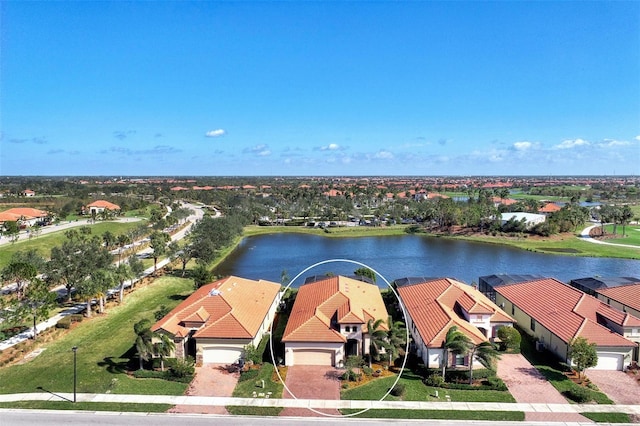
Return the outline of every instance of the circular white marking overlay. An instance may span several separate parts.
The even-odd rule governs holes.
[[[363,263],[348,259],[330,259],[318,262],[306,268],[295,276],[282,291],[283,295],[298,278],[310,270],[318,266],[329,263],[345,262],[355,264],[371,270],[384,281],[396,297],[401,308],[406,326],[406,320],[407,316],[405,308],[396,291],[392,286],[387,279],[374,269]],[[405,353],[401,368],[394,383],[389,389],[378,401],[383,401],[389,395],[398,382],[405,368],[407,360],[409,348],[409,332],[408,327],[405,327],[406,331],[406,340]],[[274,367],[276,373],[283,386],[294,399],[298,399],[288,387],[282,378],[278,369],[274,357],[272,334],[272,322],[269,328],[269,344],[271,353],[271,357]],[[339,418],[356,416],[370,410],[372,408],[366,408],[354,413],[343,415],[324,413],[310,407],[305,407],[313,412],[323,416]]]

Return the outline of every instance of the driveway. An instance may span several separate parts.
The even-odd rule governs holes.
[[[208,364],[201,367],[196,367],[196,375],[186,391],[186,395],[196,396],[231,397],[239,378],[239,373],[230,373],[225,369],[226,365],[218,364]],[[211,414],[229,414],[224,406],[204,406],[176,405],[168,411],[171,413],[188,413]]]
[[[340,400],[340,382],[339,377],[342,373],[342,371],[332,367],[320,366],[292,366],[287,369],[285,383],[290,392],[285,389],[283,393],[283,399],[313,399],[336,400]],[[284,408],[280,415],[285,416],[316,417],[323,415],[304,408]],[[327,410],[323,409],[318,411],[334,416],[340,416],[339,410]]]
[[[544,377],[541,373],[526,360],[522,354],[502,354],[501,358],[498,362],[497,374],[504,382],[512,395],[518,403],[534,403],[567,404],[568,402]],[[578,414],[570,413],[525,413],[525,421],[536,421],[549,422],[553,421],[580,422],[590,422],[590,420]]]
[[[587,377],[603,392],[613,401],[617,404],[622,405],[640,405],[640,384],[627,374],[621,371],[587,370],[586,373]]]

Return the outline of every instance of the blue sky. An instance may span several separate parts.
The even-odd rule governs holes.
[[[0,175],[568,175],[640,175],[640,2],[607,1],[577,2],[118,2],[31,2],[6,0],[1,2]]]

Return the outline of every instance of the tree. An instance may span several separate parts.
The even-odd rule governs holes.
[[[387,337],[387,331],[380,327],[385,324],[383,319],[376,319],[378,320],[369,319],[367,323],[367,333],[369,336],[369,367],[371,368],[373,359],[379,360],[382,350],[388,348]]]
[[[389,353],[389,361],[392,362],[399,356],[403,356],[406,348],[407,331],[404,322],[400,321],[393,321],[390,315],[387,322],[390,330],[387,332],[387,336]]]
[[[4,227],[5,231],[4,232],[8,237],[10,239],[11,243],[13,243],[17,241],[19,237],[19,226],[17,222],[18,221],[5,221],[4,223]]]
[[[517,329],[514,328],[514,327],[502,326],[497,330],[497,337],[500,339],[503,350],[512,349],[519,349],[521,341],[521,336]]]
[[[163,333],[154,333],[153,336],[158,339],[153,345],[153,355],[160,357],[161,366],[161,370],[164,371],[164,358],[168,356],[172,353],[175,348],[175,345],[173,341],[167,334]]]
[[[478,361],[483,366],[488,369],[492,368],[495,360],[500,359],[500,355],[492,343],[486,341],[476,345],[472,345],[469,354],[469,384],[473,384],[473,363],[474,359]]]
[[[56,304],[56,294],[50,291],[48,285],[42,279],[34,278],[24,292],[24,296],[21,300],[17,300],[17,304],[13,306],[19,314],[24,318],[29,317],[33,318],[33,339],[39,334],[35,324],[40,320],[49,318],[49,312]]]
[[[442,377],[445,381],[446,370],[449,366],[450,353],[464,354],[468,353],[472,345],[471,339],[462,332],[458,331],[457,326],[453,325],[448,331],[443,342]]]
[[[569,346],[568,356],[571,361],[573,369],[578,373],[578,378],[580,379],[585,369],[596,366],[598,362],[598,357],[595,343],[590,343],[585,337],[578,337],[573,339]]]
[[[126,281],[133,278],[133,274],[130,266],[126,263],[119,263],[114,269],[113,274],[116,281],[119,285],[119,302],[122,303],[124,295],[124,286]]]
[[[144,265],[140,259],[134,254],[128,258],[127,263],[131,271],[132,277],[132,289],[136,281],[141,278],[144,273]]]
[[[116,236],[111,232],[107,230],[102,235],[102,239],[104,243],[106,248],[108,249],[114,245],[116,241]]]
[[[130,236],[126,234],[119,234],[116,239],[116,243],[119,248],[118,261],[120,262],[123,249],[126,246],[132,242]]]
[[[365,267],[360,267],[362,268],[359,268],[354,271],[354,275],[361,277],[369,278],[370,279],[372,283],[376,284],[376,275],[374,271],[370,269]]]
[[[135,346],[139,361],[139,369],[143,370],[143,361],[147,361],[152,356],[154,349],[152,341],[153,334],[150,328],[151,325],[148,319],[144,319],[134,324],[134,331],[136,335]]]
[[[206,284],[210,283],[213,278],[213,274],[205,265],[201,264],[197,264],[197,265],[192,271],[192,276],[194,280],[194,287],[197,289]]]
[[[29,282],[35,278],[37,274],[37,269],[33,264],[16,259],[13,259],[2,271],[1,275],[3,280],[16,283],[16,294],[18,299],[22,298],[25,288]]]
[[[157,269],[157,262],[158,258],[164,255],[167,251],[167,247],[166,245],[170,238],[168,234],[161,232],[154,232],[150,237],[150,246],[153,251],[152,255],[154,260],[154,275]]]
[[[67,240],[60,246],[53,247],[51,251],[51,260],[47,263],[46,274],[47,280],[50,285],[57,284],[64,284],[67,290],[67,299],[71,302],[71,292],[74,287],[78,286],[90,276],[93,271],[100,269],[107,268],[112,262],[112,256],[106,248],[101,243],[98,237],[92,236],[81,228],[81,233],[74,230],[66,231]],[[88,284],[84,291],[90,290]]]

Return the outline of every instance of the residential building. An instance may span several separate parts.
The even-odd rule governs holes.
[[[640,278],[632,277],[585,277],[587,278],[572,279],[568,284],[584,292],[593,296],[596,296],[598,291],[604,289],[638,283],[640,282]]]
[[[12,208],[2,212],[0,212],[0,225],[4,225],[5,222],[17,222],[19,227],[30,227],[42,222],[46,222],[50,216],[50,213],[39,209],[24,207]]]
[[[479,277],[478,286],[479,291],[489,298],[492,302],[496,303],[495,292],[495,288],[501,286],[516,283],[541,279],[545,278],[541,275],[521,274],[493,274],[491,275],[483,276]]]
[[[637,280],[635,283],[617,286],[618,287],[603,288],[596,290],[596,297],[607,304],[635,318],[640,318],[640,280]],[[629,320],[629,326],[624,326],[624,336],[633,341],[640,344],[640,326],[636,325],[632,326]],[[638,361],[638,353],[636,353],[635,360]]]
[[[609,370],[620,370],[629,365],[634,357],[637,359],[638,344],[624,337],[631,334],[640,327],[640,319],[629,314],[617,310],[597,299],[553,278],[543,278],[534,280],[508,284],[495,287],[496,303],[514,318],[521,329],[537,340],[539,349],[547,349],[563,361],[570,363],[569,346],[576,337],[583,337],[597,346],[598,362],[596,369]]]
[[[281,298],[281,284],[262,280],[255,281],[234,276],[230,276],[201,287],[164,317],[152,326],[152,331],[169,334],[175,344],[175,357],[193,356],[198,363],[232,363],[244,356],[244,347],[251,344],[257,347],[265,334],[269,331]]]
[[[468,337],[474,345],[495,339],[499,328],[503,326],[512,326],[515,321],[474,287],[450,278],[434,278],[412,277],[395,281],[400,299],[407,312],[406,325],[411,334],[418,355],[429,368],[437,368],[443,365],[443,347],[446,335],[450,328],[454,326]],[[453,358],[447,361],[449,365],[469,365],[470,360],[463,354],[449,354]]]
[[[310,282],[300,285],[282,340],[285,346],[285,364],[289,366],[296,365],[315,365],[342,366],[347,356],[354,355],[364,356],[369,353],[370,339],[367,323],[371,321],[383,320],[380,329],[387,330],[388,314],[379,289],[375,284],[371,284],[357,279],[340,276],[329,277],[325,276],[314,282]]]
[[[103,212],[104,210],[108,210],[112,212],[118,212],[121,210],[120,206],[105,200],[97,200],[87,205],[83,210],[84,214],[97,214]]]

